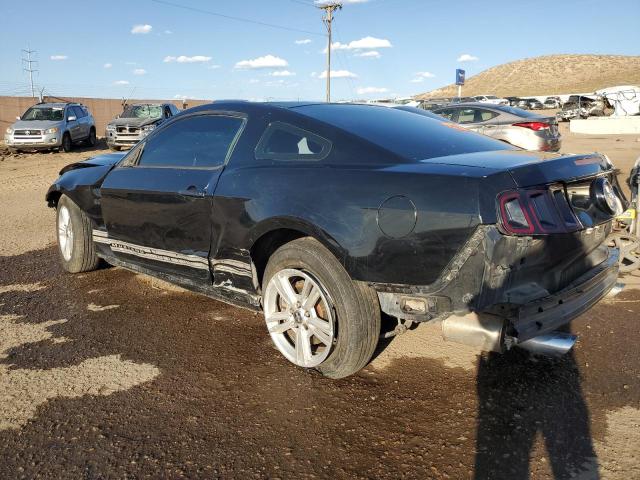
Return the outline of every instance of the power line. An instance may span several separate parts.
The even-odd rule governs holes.
[[[28,48],[21,51],[28,56],[26,59],[22,57],[22,62],[28,66],[24,67],[23,66],[23,70],[29,73],[29,77],[32,97],[36,98],[35,97],[35,91],[33,81],[33,72],[37,72],[38,70],[33,68],[33,64],[37,64],[37,61],[31,59],[31,55],[37,52]]]
[[[324,36],[324,34],[307,30],[264,22],[247,18],[228,15],[188,6],[175,3],[164,0],[151,0],[152,2],[199,13],[218,17],[241,22],[254,24],[272,28],[309,34],[319,36]]]

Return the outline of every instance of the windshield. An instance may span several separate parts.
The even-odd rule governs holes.
[[[160,118],[162,115],[162,107],[159,105],[128,105],[124,110],[120,117],[123,118]]]
[[[63,120],[64,112],[64,107],[30,107],[24,114],[21,118],[21,120],[26,121],[33,121],[37,120],[50,121],[59,121]]]
[[[505,143],[470,131],[444,119],[436,120],[425,114],[419,115],[395,108],[378,107],[366,105],[334,104],[317,104],[292,108],[297,112],[332,125],[356,135],[403,157],[417,161],[432,158],[475,152],[505,150],[515,149]]]

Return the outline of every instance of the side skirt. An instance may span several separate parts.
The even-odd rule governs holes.
[[[145,274],[179,286],[187,290],[202,294],[213,299],[239,307],[255,312],[261,312],[261,297],[253,293],[236,288],[230,289],[224,287],[206,286],[182,277],[149,269],[133,263],[125,261],[110,255],[100,251],[97,255],[111,265],[118,266],[139,273]]]

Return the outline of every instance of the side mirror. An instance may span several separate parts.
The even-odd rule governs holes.
[[[74,115],[71,115],[67,117],[67,121],[70,122],[76,121],[77,119],[78,118]]]
[[[16,120],[21,120],[21,117],[20,116],[16,116]]]

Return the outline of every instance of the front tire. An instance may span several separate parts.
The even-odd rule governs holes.
[[[315,368],[329,378],[342,378],[359,371],[369,362],[376,348],[381,328],[381,321],[379,303],[375,291],[365,283],[354,281],[330,251],[313,238],[305,237],[288,243],[278,249],[270,258],[265,271],[263,283],[263,297],[265,320],[272,339],[280,352],[293,363],[304,368]]]
[[[67,131],[63,136],[62,141],[61,147],[64,152],[70,152],[72,149],[72,143],[70,135]]]
[[[96,143],[97,143],[96,132],[94,128],[92,127],[90,131],[90,132],[89,136],[87,140],[87,144],[91,147],[95,147]]]
[[[99,259],[96,254],[95,247],[92,237],[92,224],[88,216],[66,196],[62,195],[57,205],[56,225],[57,229],[58,250],[63,268],[68,272],[73,273],[87,272],[96,269],[99,263]]]

